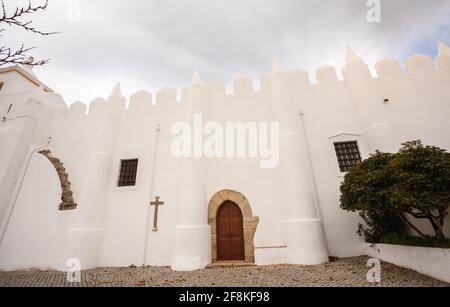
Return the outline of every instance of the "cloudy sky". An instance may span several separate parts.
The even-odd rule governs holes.
[[[10,46],[16,46],[20,43],[40,47],[32,53],[37,58],[51,58],[51,62],[45,67],[35,69],[41,80],[63,95],[68,105],[78,100],[87,103],[97,97],[107,97],[117,81],[121,81],[123,93],[128,96],[139,90],[155,92],[165,86],[182,87],[189,82],[194,71],[199,71],[204,79],[223,79],[230,85],[234,77],[243,74],[253,76],[257,87],[258,76],[270,70],[272,57],[276,55],[284,69],[308,69],[312,78],[316,68],[324,64],[342,67],[345,55],[345,47],[349,45],[371,66],[381,59],[392,58],[403,61],[414,53],[424,53],[435,57],[437,42],[443,42],[450,46],[450,0],[381,0],[381,23],[369,23],[366,16],[369,11],[366,0],[128,0],[49,0],[49,9],[33,18],[35,25],[46,31],[58,31],[62,34],[44,38],[11,28],[1,39]],[[3,0],[9,9],[27,0]],[[37,4],[46,0],[32,0]]]

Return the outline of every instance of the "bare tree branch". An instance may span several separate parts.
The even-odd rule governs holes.
[[[32,65],[39,66],[47,64],[49,60],[41,60],[36,62],[32,57],[31,60],[26,55],[26,53],[31,50],[36,49],[36,47],[30,47],[26,48],[23,44],[18,50],[13,51],[9,48],[2,46],[0,48],[0,66],[11,64]]]
[[[29,32],[44,36],[55,34],[58,32],[43,32],[34,27],[31,20],[23,20],[24,17],[47,9],[48,5],[48,0],[46,0],[44,4],[34,6],[31,0],[28,1],[28,6],[22,7],[16,7],[14,11],[9,14],[3,0],[0,0],[1,4],[0,21],[0,25],[3,24],[12,27],[16,27]],[[36,61],[32,58],[28,58],[26,54],[31,50],[36,49],[36,47],[25,47],[23,44],[19,49],[13,50],[6,46],[0,46],[0,67],[9,64],[24,64],[36,66],[47,64],[50,59]],[[7,30],[4,28],[0,28],[0,36]]]

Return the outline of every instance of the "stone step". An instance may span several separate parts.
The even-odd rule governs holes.
[[[236,267],[248,267],[255,266],[255,264],[242,261],[218,261],[220,262],[215,262],[208,265],[207,268],[217,268]]]

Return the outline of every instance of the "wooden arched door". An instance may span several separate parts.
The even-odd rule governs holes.
[[[219,261],[245,261],[244,243],[243,220],[243,216],[241,210],[237,204],[227,201],[220,208],[217,214],[217,256]]]

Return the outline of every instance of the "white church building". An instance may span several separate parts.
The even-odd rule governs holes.
[[[340,184],[349,168],[377,150],[396,152],[403,142],[420,139],[426,144],[450,150],[450,49],[441,43],[436,61],[425,55],[414,55],[407,60],[404,70],[396,60],[383,60],[376,64],[376,78],[367,65],[349,48],[341,80],[333,66],[322,66],[316,72],[317,82],[311,82],[305,70],[285,71],[274,64],[273,71],[261,76],[261,89],[254,89],[252,78],[243,76],[235,79],[232,91],[227,91],[224,81],[203,81],[198,74],[179,94],[172,88],[164,88],[154,96],[144,91],[137,92],[127,100],[117,85],[107,100],[99,98],[87,105],[80,102],[67,106],[62,97],[37,78],[30,67],[14,66],[0,69],[0,270],[35,269],[67,270],[69,259],[79,259],[82,268],[141,266],[170,266],[175,270],[196,270],[217,262],[241,262],[259,264],[299,264],[310,265],[326,263],[330,257],[350,257],[366,254],[363,239],[356,234],[360,217],[339,208]],[[195,149],[226,146],[226,154],[188,156],[173,154],[181,133],[180,124],[192,128],[192,138],[183,146]],[[227,127],[234,123],[236,135],[206,145],[206,136]],[[247,138],[249,149],[242,153],[231,145],[236,138]],[[252,155],[252,145],[266,146],[266,155]],[[268,138],[251,138],[256,126],[261,137],[263,129],[269,131]],[[204,125],[197,127],[200,118]]]

